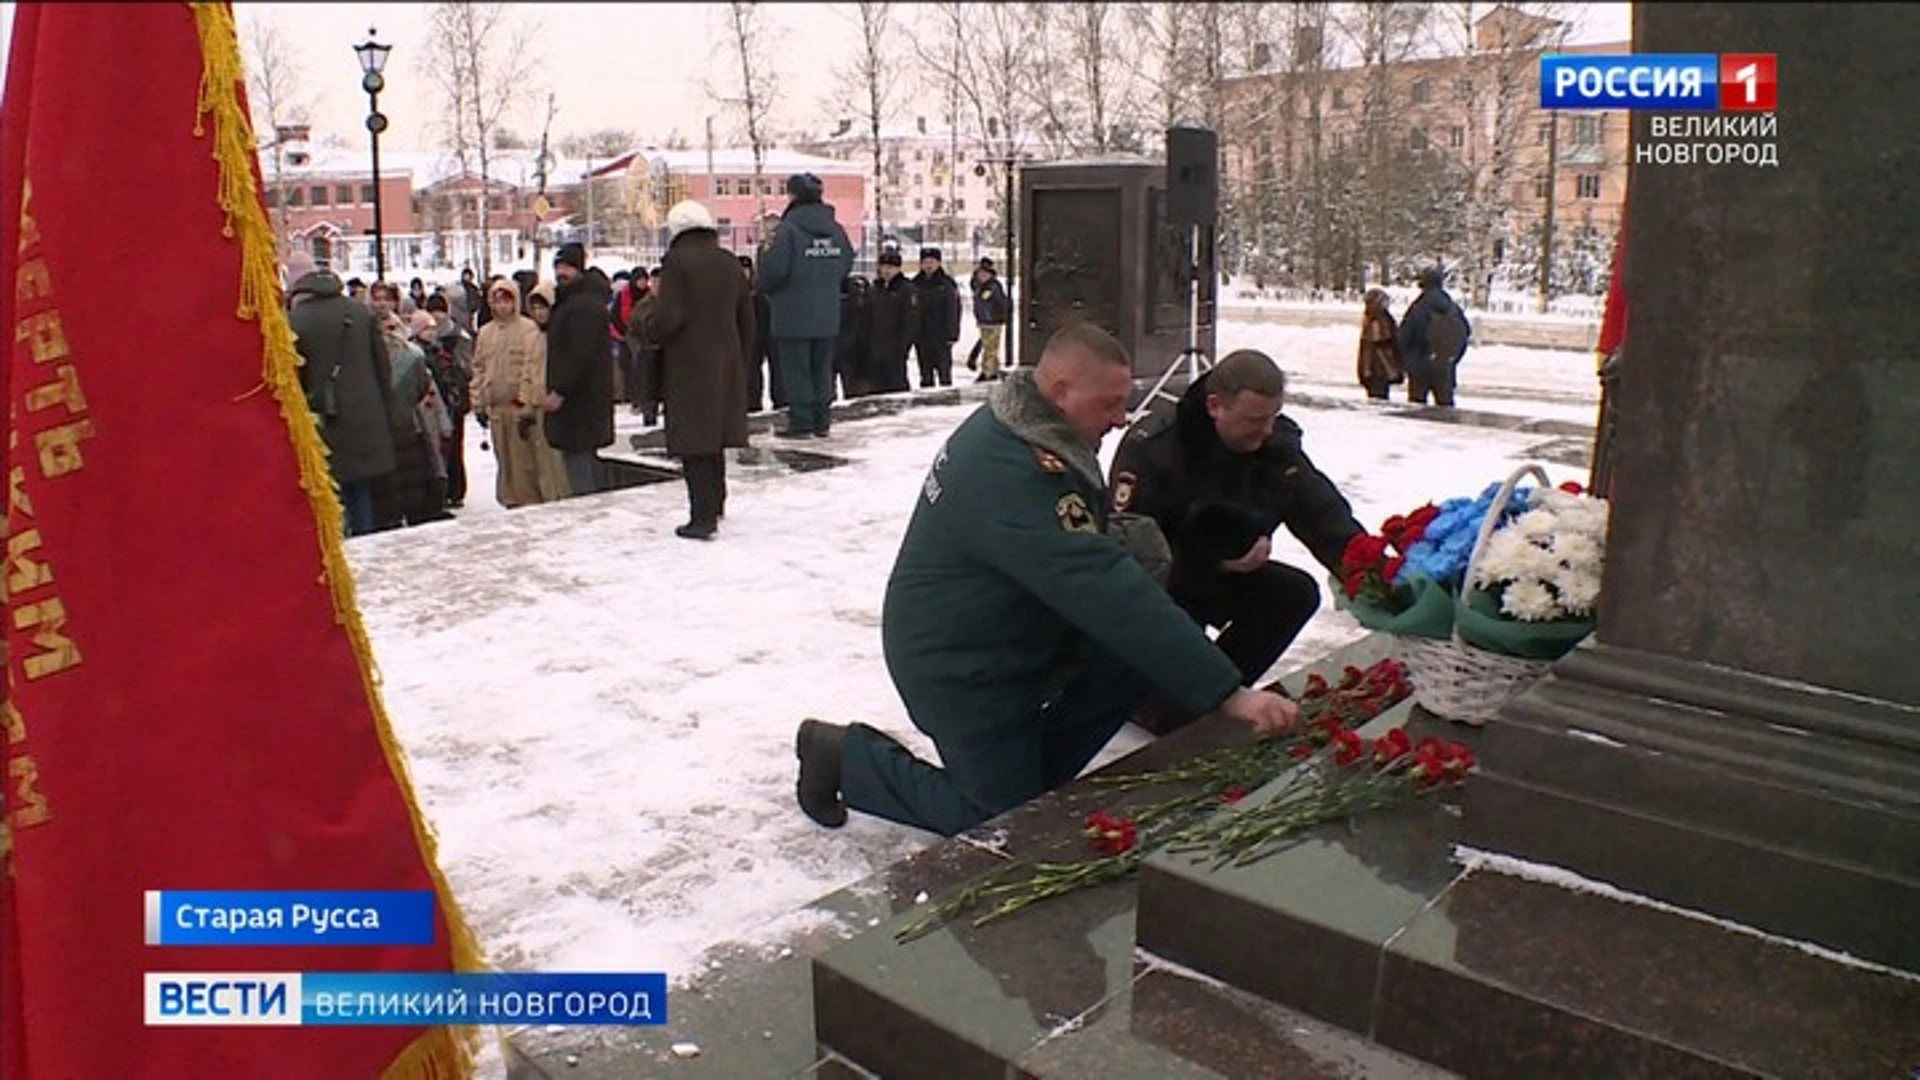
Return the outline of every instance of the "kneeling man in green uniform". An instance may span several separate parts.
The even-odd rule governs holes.
[[[1152,691],[1194,714],[1218,710],[1264,734],[1291,729],[1297,707],[1282,696],[1245,688],[1238,668],[1179,607],[1109,526],[1112,503],[1097,456],[1101,438],[1124,425],[1133,367],[1123,345],[1097,327],[1079,323],[1054,334],[1037,366],[996,385],[989,401],[960,426],[937,455],[919,496],[884,596],[883,643],[888,670],[915,726],[934,740],[945,768],[923,762],[892,738],[869,726],[804,721],[797,736],[799,802],[813,820],[837,828],[851,809],[951,836],[1073,780]]]

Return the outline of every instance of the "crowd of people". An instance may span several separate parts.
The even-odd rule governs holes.
[[[668,213],[669,248],[660,265],[605,275],[576,242],[558,249],[550,282],[527,270],[479,283],[469,267],[454,285],[431,290],[416,277],[403,293],[394,282],[345,281],[301,251],[286,260],[286,290],[306,394],[328,445],[350,536],[445,519],[464,504],[466,419],[473,417],[497,459],[495,499],[509,509],[602,491],[608,478],[599,452],[614,441],[614,407],[623,400],[646,427],[664,424],[667,451],[683,462],[690,519],[675,532],[689,539],[712,539],[725,507],[725,450],[745,445],[746,415],[768,405],[785,414],[774,434],[787,439],[828,437],[834,400],[909,390],[908,352],[917,360],[920,387],[950,386],[963,300],[938,248],[921,248],[918,274],[907,276],[898,247],[883,249],[872,281],[852,274],[853,248],[812,174],[789,177],[787,209],[753,255],[722,249],[711,213],[696,201],[679,203]],[[980,335],[967,361],[981,382],[1000,379],[1011,303],[990,259],[980,259],[968,286]]]

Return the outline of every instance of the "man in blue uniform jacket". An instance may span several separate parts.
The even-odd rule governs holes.
[[[852,809],[951,836],[1074,779],[1151,691],[1195,714],[1218,710],[1266,734],[1292,728],[1298,710],[1282,696],[1244,688],[1239,669],[1173,601],[1110,525],[1111,500],[1096,456],[1101,438],[1124,423],[1133,367],[1122,345],[1098,327],[1076,323],[1049,340],[1038,365],[995,386],[992,397],[953,433],[925,480],[886,590],[882,619],[885,662],[913,723],[934,740],[945,768],[930,765],[875,728],[805,721],[797,734],[799,802],[822,825],[839,826]]]

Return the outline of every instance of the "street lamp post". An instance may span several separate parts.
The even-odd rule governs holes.
[[[987,165],[995,165],[1003,171],[1004,187],[1002,210],[1004,233],[1004,256],[1005,264],[1003,280],[1010,294],[1016,282],[1018,264],[1015,249],[1014,209],[1016,186],[1016,168],[1022,159],[1010,151],[1006,155],[985,157],[976,167],[976,175],[985,175]],[[1015,347],[1016,324],[1020,321],[1017,317],[1010,317],[1007,325],[1005,350],[1007,365],[1017,365],[1019,355]]]
[[[383,70],[392,47],[375,41],[376,30],[370,27],[368,41],[355,47],[363,73],[362,86],[369,96],[370,105],[366,125],[371,137],[371,153],[376,281],[384,281],[386,268],[379,152],[380,135],[387,129],[388,119],[378,111],[378,96],[384,88]]]

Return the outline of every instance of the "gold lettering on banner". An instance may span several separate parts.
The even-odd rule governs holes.
[[[95,433],[91,420],[75,420],[37,433],[34,437],[43,476],[52,479],[80,470],[85,464],[80,450],[80,440],[93,437]]]
[[[43,259],[36,258],[21,264],[16,273],[16,302],[23,304],[32,300],[50,297],[52,293],[51,281],[47,266]]]
[[[86,401],[79,383],[77,370],[72,364],[62,364],[55,368],[55,381],[37,386],[27,391],[24,397],[28,411],[41,411],[62,404],[69,415],[85,413]]]
[[[37,223],[30,213],[30,202],[32,194],[32,187],[30,179],[23,179],[22,198],[18,221],[18,235],[17,254],[23,254],[40,243],[40,235],[37,227]]]
[[[39,776],[37,764],[30,755],[22,755],[12,759],[7,766],[12,781],[13,803],[10,819],[15,827],[23,829],[44,823],[51,817],[46,799],[37,789]]]
[[[6,573],[5,582],[8,597],[16,596],[53,583],[52,572],[44,560],[34,558],[41,546],[41,536],[37,528],[31,528],[9,535],[7,542]]]
[[[25,489],[25,468],[16,464],[9,469],[9,490],[8,513],[26,517],[33,517],[33,505]],[[17,444],[17,427],[14,432],[16,438],[11,441]]]
[[[8,746],[16,745],[26,740],[26,729],[23,718],[12,702],[8,701],[0,705],[0,724],[4,725]]]
[[[58,310],[46,310],[22,318],[15,330],[15,342],[29,342],[32,359],[37,363],[44,363],[69,356],[69,350]]]
[[[63,603],[56,597],[18,607],[13,610],[13,629],[29,633],[32,642],[40,651],[23,657],[22,665],[28,680],[38,680],[78,666],[82,658],[77,646],[66,633],[66,617]]]

